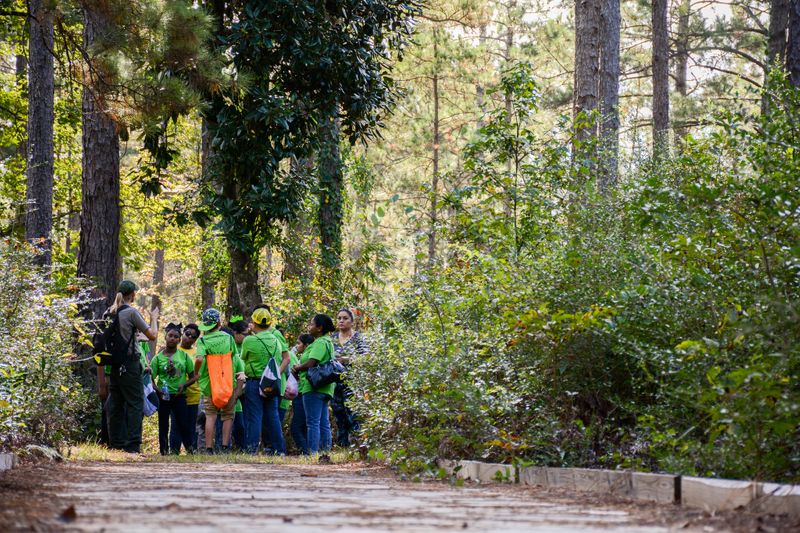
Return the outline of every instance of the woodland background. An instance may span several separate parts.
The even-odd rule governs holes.
[[[30,443],[61,444],[85,437],[97,421],[83,342],[123,276],[141,284],[138,306],[162,308],[162,322],[194,320],[201,309],[216,304],[229,316],[267,300],[291,341],[313,313],[358,306],[374,350],[351,371],[357,410],[364,415],[363,440],[374,454],[413,472],[432,468],[437,457],[472,457],[546,465],[595,466],[798,482],[800,478],[800,187],[800,1],[434,0],[424,5],[392,0],[214,0],[201,4],[178,0],[2,0],[0,85],[0,256],[0,447],[18,448]]]

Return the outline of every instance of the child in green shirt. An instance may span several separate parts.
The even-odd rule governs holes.
[[[159,426],[159,444],[161,456],[171,452],[175,454],[180,454],[180,445],[170,450],[169,441],[169,435],[170,417],[177,427],[181,442],[187,451],[192,450],[192,427],[193,421],[190,420],[186,401],[186,388],[196,381],[196,375],[194,371],[194,362],[190,356],[178,348],[182,333],[179,325],[171,323],[165,327],[166,347],[153,358],[150,365],[153,382],[160,399],[158,412]]]

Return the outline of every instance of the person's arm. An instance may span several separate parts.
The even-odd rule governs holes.
[[[97,366],[97,373],[98,391],[102,402],[105,402],[108,397],[109,391],[108,386],[108,382],[107,378],[105,374],[105,368],[102,366]]]
[[[302,364],[296,365],[292,368],[293,373],[297,374],[308,369],[318,365],[319,360],[318,359],[320,356],[316,353],[319,349],[319,345],[315,342],[305,349],[308,353],[308,358],[306,362]]]
[[[290,359],[289,352],[287,351],[283,351],[282,354],[282,361],[280,367],[279,372],[281,375],[285,373],[286,369],[289,365],[290,363]]]
[[[133,318],[134,325],[137,330],[141,332],[151,341],[155,341],[157,337],[157,319],[159,315],[159,310],[156,308],[151,311],[151,323],[149,326],[147,323],[138,311],[134,309]]]
[[[187,381],[180,385],[179,385],[178,389],[177,394],[181,394],[191,385],[196,382],[197,378],[197,372],[193,370],[187,370],[187,374],[188,378]],[[187,354],[186,358],[187,362],[191,361]]]

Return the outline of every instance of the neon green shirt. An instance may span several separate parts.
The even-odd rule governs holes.
[[[326,363],[332,359],[334,352],[334,348],[333,343],[329,335],[323,335],[310,344],[301,355],[300,364],[304,364],[310,359],[318,360],[318,364],[322,364]],[[307,378],[307,370],[300,373],[299,393],[303,394],[314,391],[323,393],[333,397],[335,383],[331,383],[318,389],[313,388]]]
[[[197,350],[196,357],[202,361],[201,367],[198,376],[198,382],[202,395],[208,397],[212,395],[211,391],[210,380],[205,358],[206,354],[218,354],[233,353],[235,343],[232,336],[219,330],[214,332],[203,335],[198,341],[196,348]],[[239,356],[234,356],[232,360],[233,366],[233,387],[236,388],[236,360]]]
[[[177,394],[179,386],[189,380],[188,375],[194,371],[194,360],[185,352],[179,348],[172,357],[172,361],[176,371],[170,376],[167,369],[169,364],[169,357],[161,352],[152,359],[151,364],[151,375],[159,390],[166,385],[170,394]]]
[[[273,326],[266,330],[273,335],[274,335],[278,342],[280,347],[280,352],[288,351],[288,344],[285,338],[281,332]]]
[[[276,337],[269,331],[264,331],[245,338],[242,344],[242,348],[241,357],[245,365],[245,373],[248,378],[260,378],[271,357],[276,360],[276,364],[280,367],[281,357],[280,344]]]

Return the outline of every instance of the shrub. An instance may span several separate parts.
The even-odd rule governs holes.
[[[91,406],[89,393],[80,385],[72,351],[74,341],[74,326],[80,323],[77,313],[81,298],[57,292],[56,283],[33,264],[34,251],[29,245],[6,239],[0,243],[0,337],[3,341],[0,351],[0,449],[15,449],[32,443],[49,445],[55,447],[83,436],[84,422],[94,416],[95,409]]]

